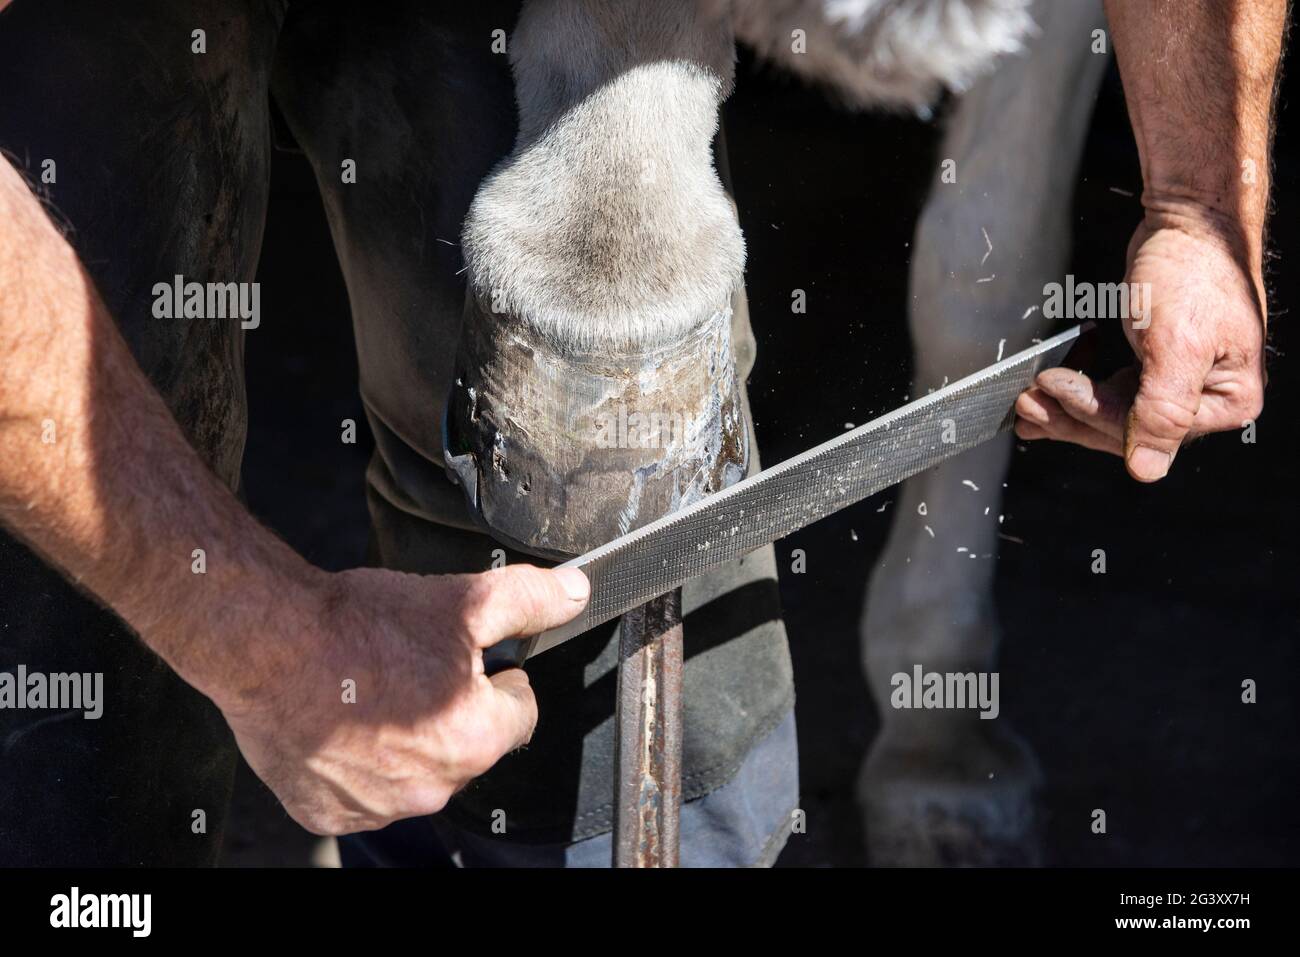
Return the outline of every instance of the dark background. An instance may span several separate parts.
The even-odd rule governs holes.
[[[1046,771],[1047,862],[1064,865],[1280,865],[1300,862],[1297,624],[1296,388],[1289,374],[1289,315],[1298,287],[1288,257],[1298,254],[1296,81],[1290,80],[1281,99],[1272,233],[1270,385],[1254,446],[1233,433],[1208,438],[1183,451],[1169,479],[1149,488],[1128,480],[1118,459],[1059,445],[1018,446],[1006,494],[1004,532],[1024,542],[1002,542],[996,591],[1005,637],[1001,661],[1002,714],[1031,742]],[[741,57],[736,92],[724,110],[734,185],[748,244],[747,286],[760,353],[749,385],[764,462],[774,463],[901,403],[909,387],[905,317],[908,245],[936,158],[938,128],[912,119],[850,113],[793,79]],[[367,531],[362,475],[370,449],[359,398],[347,300],[310,170],[301,155],[278,153],[262,266],[264,322],[247,337],[251,429],[244,471],[245,493],[254,511],[311,560],[333,570],[361,563]],[[808,573],[783,577],[782,595],[796,671],[805,834],[792,838],[781,864],[840,866],[866,863],[852,784],[877,722],[860,674],[857,625],[866,580],[893,512],[877,513],[890,490],[777,544],[784,569],[792,547],[807,550]],[[1140,177],[1118,77],[1112,68],[1098,103],[1075,198],[1073,274],[1096,282],[1121,279],[1126,242],[1139,217]],[[226,859],[231,863],[299,863],[312,844],[245,773]],[[1122,336],[1115,328],[1101,330],[1101,361],[1123,355]],[[355,418],[362,436],[355,447],[339,444],[339,421]],[[792,288],[809,290],[809,315],[790,315]],[[1090,574],[1091,550],[1107,549],[1108,574]],[[1091,834],[1091,810],[1106,808],[1108,834]],[[1258,682],[1258,704],[1241,704],[1242,679]]]

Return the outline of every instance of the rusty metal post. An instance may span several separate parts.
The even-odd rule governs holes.
[[[674,867],[678,866],[682,731],[681,692],[683,658],[680,588],[624,615],[621,622],[616,715],[616,780],[613,863],[614,867]]]

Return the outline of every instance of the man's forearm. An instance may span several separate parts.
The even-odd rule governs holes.
[[[1145,213],[1128,246],[1126,281],[1148,292],[1123,327],[1138,363],[1101,382],[1069,369],[1046,370],[1017,401],[1017,434],[1024,439],[1054,438],[1121,455],[1131,476],[1146,483],[1164,478],[1187,438],[1246,427],[1260,415],[1264,402],[1267,301],[1262,268],[1269,199],[1272,117],[1279,66],[1287,26],[1288,0],[1105,0],[1141,164]]]
[[[1262,236],[1268,209],[1272,107],[1287,18],[1287,0],[1108,0],[1105,4],[1141,162],[1145,186],[1144,203],[1153,214],[1178,217],[1201,214],[1221,220],[1235,251],[1256,274],[1262,261]]]
[[[255,521],[200,460],[137,365],[72,248],[57,231],[19,174],[0,158],[0,471],[0,521],[122,616],[182,676],[210,695],[218,689],[231,705],[272,669],[286,649],[263,611],[315,593],[322,576]],[[206,572],[193,571],[193,550],[204,549]]]

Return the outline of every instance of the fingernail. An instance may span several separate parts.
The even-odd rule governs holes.
[[[1128,462],[1130,469],[1137,478],[1146,481],[1153,481],[1163,478],[1168,472],[1171,462],[1170,456],[1166,452],[1139,445],[1134,448],[1129,457]]]
[[[590,585],[588,579],[582,571],[576,568],[559,568],[554,571],[566,595],[573,601],[584,602],[588,599],[590,592]]]

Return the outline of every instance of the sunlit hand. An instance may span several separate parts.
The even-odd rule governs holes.
[[[1057,439],[1122,456],[1132,477],[1147,483],[1165,477],[1183,441],[1207,433],[1242,428],[1261,412],[1265,379],[1263,359],[1266,323],[1262,280],[1249,270],[1219,229],[1202,218],[1164,215],[1153,223],[1150,215],[1135,234],[1129,248],[1128,283],[1149,285],[1151,302],[1144,304],[1145,315],[1124,320],[1125,332],[1139,362],[1101,383],[1063,367],[1044,371],[1017,402],[1016,434],[1023,439]]]

